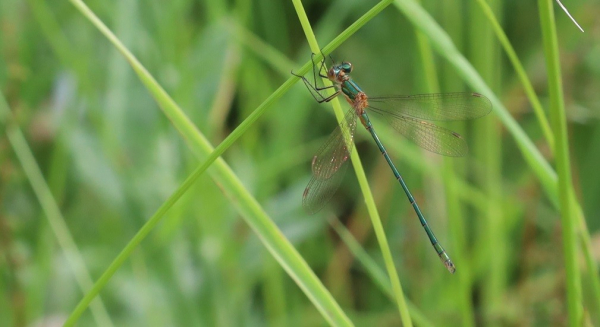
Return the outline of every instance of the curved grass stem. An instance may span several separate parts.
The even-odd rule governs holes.
[[[401,285],[393,260],[387,239],[376,207],[374,201],[373,196],[368,184],[364,170],[357,152],[354,146],[351,155],[351,160],[358,180],[361,191],[363,194],[365,201],[384,260],[400,315],[404,326],[412,326],[412,322],[404,296]],[[305,32],[306,37],[313,53],[320,54],[321,50],[317,42],[307,17],[300,0],[292,0],[300,21]],[[367,20],[373,17],[392,2],[388,0],[384,0],[379,3],[363,16]],[[344,114],[337,98],[331,101],[338,123],[344,119]],[[330,53],[330,47],[325,47],[322,51],[325,55]],[[324,79],[325,86],[331,86],[330,81]],[[316,60],[321,59],[320,55],[316,55]]]
[[[546,69],[548,76],[548,86],[550,98],[550,113],[551,121],[556,138],[555,152],[556,156],[556,167],[558,175],[558,190],[559,208],[561,216],[563,251],[566,276],[567,306],[570,326],[581,326],[582,320],[581,285],[579,268],[577,262],[576,223],[575,206],[571,198],[572,181],[570,167],[567,127],[559,59],[558,46],[552,0],[538,0],[546,64]]]

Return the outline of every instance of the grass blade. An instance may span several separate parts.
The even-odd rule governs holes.
[[[488,3],[483,0],[476,0],[484,14],[490,23],[499,41],[503,47],[523,86],[525,92],[534,110],[534,112],[544,135],[552,152],[554,152],[554,135],[551,130],[550,125],[545,114],[540,101],[535,92],[532,84],[527,75],[508,38],[502,29]]]
[[[395,267],[387,239],[370,189],[356,149],[351,152],[351,160],[363,194],[370,217],[382,252],[397,304],[400,315],[404,326],[413,326],[403,293],[400,281]],[[317,42],[305,12],[299,0],[294,0],[293,2],[302,25],[309,44],[313,53],[319,54],[321,50]],[[391,1],[385,0],[379,3],[363,16],[365,22],[372,18],[391,3]],[[344,119],[344,114],[337,97],[331,101],[338,123]],[[331,53],[327,47],[323,49],[324,54]],[[330,81],[324,80],[325,85],[331,85]],[[318,60],[318,56],[314,56]]]
[[[571,200],[570,194],[572,187],[572,181],[569,157],[568,135],[566,121],[558,47],[552,0],[538,0],[546,63],[546,69],[548,76],[548,84],[550,99],[550,115],[553,128],[556,138],[556,165],[558,176],[558,185],[559,207],[561,215],[562,237],[566,275],[567,302],[569,325],[578,326],[582,324],[581,283],[577,261],[576,226],[576,217],[573,213],[575,209]]]

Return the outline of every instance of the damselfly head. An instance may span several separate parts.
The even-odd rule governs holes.
[[[341,62],[343,63],[332,66],[329,70],[327,74],[327,77],[332,81],[336,82],[341,83],[346,80],[348,80],[347,74],[348,74],[352,71],[353,67],[351,63],[349,62]]]

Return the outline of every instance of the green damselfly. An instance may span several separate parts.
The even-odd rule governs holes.
[[[387,120],[395,131],[403,135],[424,149],[443,155],[456,157],[465,156],[469,148],[463,138],[457,133],[427,121],[449,121],[475,119],[487,115],[491,110],[491,102],[479,93],[462,93],[428,94],[405,96],[368,97],[350,77],[353,67],[348,61],[333,65],[329,70],[325,70],[325,60],[324,56],[319,65],[313,61],[313,84],[303,76],[293,74],[302,79],[311,94],[319,103],[327,102],[342,93],[351,106],[344,119],[334,131],[312,160],[312,177],[303,193],[303,206],[310,214],[318,212],[339,188],[354,143],[353,138],[358,118],[371,135],[405,193],[440,259],[451,273],[455,273],[455,267],[451,259],[436,238],[414,198],[381,142],[366,111],[379,115]],[[334,82],[331,86],[318,87],[316,75]],[[321,94],[325,89],[334,89],[335,93],[328,96]]]

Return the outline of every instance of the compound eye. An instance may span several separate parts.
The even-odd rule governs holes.
[[[351,63],[349,62],[342,62],[341,66],[340,64],[342,70],[346,73],[350,73],[352,71],[353,67]]]
[[[330,80],[334,80],[336,76],[336,71],[335,73],[334,67],[333,67],[328,70],[327,75]]]

